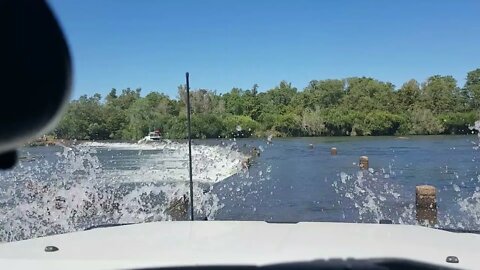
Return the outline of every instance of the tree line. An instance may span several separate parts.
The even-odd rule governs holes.
[[[414,80],[410,80],[397,89],[392,83],[365,77],[357,77],[341,79],[313,80],[301,91],[288,82],[282,81],[274,88],[260,93],[256,84],[249,89],[232,88],[229,92],[222,94],[206,89],[199,89],[190,92],[192,115],[192,133],[194,138],[223,138],[261,136],[336,136],[466,134],[472,132],[469,128],[480,116],[480,68],[467,73],[465,86],[460,87],[452,76],[431,76],[421,83]],[[158,92],[152,92],[142,97],[140,89],[133,90],[129,88],[118,91],[114,88],[103,100],[100,94],[86,95],[71,101],[63,117],[53,133],[57,138],[89,140],[138,140],[154,129],[160,129],[165,138],[178,139],[186,137],[187,128],[186,107],[186,91],[183,85],[178,87],[178,98],[173,98]]]

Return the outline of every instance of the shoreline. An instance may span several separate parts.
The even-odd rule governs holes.
[[[327,139],[345,139],[349,138],[356,139],[362,139],[389,138],[401,140],[409,140],[413,138],[426,137],[474,137],[479,136],[477,132],[470,134],[446,134],[424,135],[384,135],[374,136],[372,135],[362,136],[290,136],[274,137],[274,140],[301,139],[314,139],[318,138]],[[101,143],[124,143],[137,144],[137,140],[79,140],[59,139],[49,138],[46,140],[40,139],[34,140],[24,144],[22,147],[38,147],[61,146],[67,147],[84,143],[98,142]],[[212,138],[192,139],[192,145],[194,145],[200,141],[211,141],[240,140],[265,140],[267,143],[267,137],[259,137],[251,136],[253,137],[235,138]],[[179,143],[186,143],[188,139],[165,139],[170,142]]]

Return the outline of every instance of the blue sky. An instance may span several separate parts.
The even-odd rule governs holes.
[[[234,87],[248,88],[257,83],[262,91],[272,88],[283,79],[302,90],[310,80],[359,76],[369,76],[394,83],[398,88],[404,82],[412,78],[422,81],[434,74],[453,75],[462,86],[467,72],[480,67],[480,1],[312,1],[299,0],[285,1],[275,0],[253,1],[246,0],[214,1],[145,1],[85,0],[80,1],[60,0],[48,0],[61,23],[71,48],[74,64],[74,83],[73,98],[98,92],[104,96],[112,88],[141,87],[143,94],[153,91],[160,91],[176,98],[177,86],[183,83],[185,71],[190,71],[192,88],[205,88],[225,92]]]

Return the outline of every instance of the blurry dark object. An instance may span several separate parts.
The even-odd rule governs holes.
[[[8,169],[14,166],[15,165],[18,158],[17,156],[17,152],[13,150],[14,151],[9,151],[1,154],[0,157],[0,169]]]
[[[16,161],[15,149],[26,142],[40,135],[55,123],[69,96],[71,81],[71,61],[66,41],[56,20],[45,1],[41,0],[0,0],[0,31],[2,39],[0,43],[1,75],[2,89],[0,101],[0,169],[8,168],[13,166]]]

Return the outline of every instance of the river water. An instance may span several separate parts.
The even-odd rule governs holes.
[[[274,139],[272,145],[261,139],[213,140],[194,141],[193,150],[194,205],[196,218],[214,220],[262,220],[283,222],[300,221],[376,222],[382,219],[389,219],[396,223],[415,224],[415,185],[431,184],[437,188],[439,226],[464,229],[480,229],[480,161],[479,137],[469,136],[356,137],[339,137]],[[186,143],[169,142],[156,144],[106,143],[85,143],[72,146],[21,148],[19,165],[14,169],[0,173],[0,241],[10,241],[79,230],[101,224],[145,222],[175,219],[168,208],[188,193],[188,160]],[[253,158],[248,169],[242,164],[254,146],[261,154]],[[358,162],[361,155],[369,156],[370,170],[359,170]],[[337,147],[338,155],[330,155],[330,147]]]

